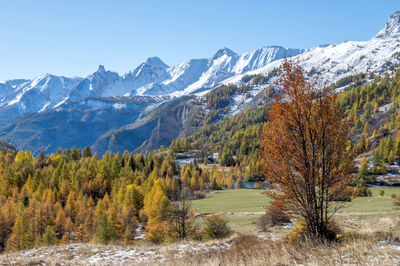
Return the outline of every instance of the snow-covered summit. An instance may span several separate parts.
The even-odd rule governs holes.
[[[234,69],[235,74],[241,74],[245,72],[254,70],[262,67],[276,60],[290,57],[295,56],[304,52],[304,49],[290,49],[279,46],[267,46],[247,52],[241,55]]]
[[[223,56],[232,57],[236,57],[239,55],[230,49],[225,47],[220,49],[213,55],[212,60],[215,60]]]
[[[388,65],[395,63],[400,59],[395,56],[400,55],[400,10],[391,15],[383,29],[372,39],[364,42],[348,41],[338,44],[325,45],[306,50],[300,49],[290,49],[279,46],[268,46],[256,49],[242,54],[238,54],[228,48],[221,48],[209,58],[197,59],[192,59],[175,66],[169,66],[157,57],[150,57],[131,71],[123,75],[108,70],[102,65],[92,74],[84,78],[69,78],[47,74],[38,77],[32,80],[13,80],[0,82],[0,114],[6,106],[8,111],[12,108],[20,114],[43,111],[52,108],[61,108],[62,104],[81,100],[87,97],[153,96],[161,96],[168,95],[177,97],[189,94],[202,94],[222,84],[240,83],[243,76],[255,74],[266,74],[281,64],[281,59],[291,57],[301,65],[310,76],[317,77],[326,84],[334,82],[348,75],[370,71],[383,71]]]
[[[81,78],[69,78],[61,76],[57,76],[46,73],[32,80],[19,80],[19,82],[8,82],[4,84],[9,84],[9,93],[2,98],[0,102],[0,107],[10,106],[14,106],[19,113],[35,112],[42,111],[46,109],[54,107],[58,103],[64,100],[77,85],[80,82]]]
[[[309,49],[302,53],[293,57],[293,60],[299,63],[310,77],[318,79],[321,85],[328,85],[333,83],[344,77],[364,72],[379,72],[384,71],[392,65],[396,63],[400,63],[400,11],[399,11],[390,16],[384,28],[374,37],[367,41],[346,41],[342,43],[319,46]],[[276,60],[256,69],[240,74],[221,82],[224,84],[239,83],[244,75],[266,74],[281,65],[282,60]]]
[[[104,65],[99,65],[99,66],[96,72],[102,73],[106,72]]]
[[[165,69],[169,67],[169,66],[162,61],[159,57],[151,57],[147,58],[144,62],[144,64],[147,64],[157,68],[162,68],[160,69],[164,68]]]
[[[383,38],[391,36],[400,35],[400,11],[397,11],[389,17],[387,22],[385,26],[382,30],[380,30],[376,36],[376,38]]]
[[[193,59],[176,66],[170,67],[157,57],[149,57],[132,71],[121,76],[115,72],[107,70],[103,65],[99,65],[97,71],[85,78],[69,78],[46,74],[40,76],[32,80],[13,80],[0,83],[0,106],[15,106],[21,114],[29,112],[37,112],[52,108],[59,108],[63,103],[80,100],[89,97],[103,97],[144,95],[159,96],[172,94],[176,96],[210,89],[226,79],[241,73],[262,67],[273,61],[284,57],[296,55],[304,51],[299,49],[289,49],[274,46],[259,49],[240,55],[227,48],[220,49],[209,59]]]

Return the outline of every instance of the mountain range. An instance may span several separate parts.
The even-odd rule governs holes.
[[[109,151],[136,151],[156,149],[161,145],[168,145],[173,139],[192,133],[202,125],[192,121],[202,119],[210,110],[205,103],[206,95],[225,85],[249,85],[249,92],[232,94],[227,109],[220,118],[239,114],[246,108],[260,104],[259,100],[266,87],[270,85],[273,79],[267,81],[261,85],[254,85],[253,79],[258,75],[270,76],[280,66],[282,59],[290,57],[301,65],[311,79],[315,79],[323,86],[332,84],[345,77],[363,72],[391,73],[400,61],[400,10],[391,15],[383,29],[368,41],[346,41],[342,43],[326,45],[308,49],[290,49],[279,46],[269,46],[250,51],[240,55],[227,48],[220,49],[212,57],[204,59],[193,59],[175,66],[169,66],[157,57],[150,57],[132,71],[122,75],[107,70],[102,65],[92,74],[85,78],[77,77],[71,78],[46,74],[31,80],[22,79],[0,82],[0,137],[14,144],[17,148],[30,150],[35,154],[43,150],[48,153],[55,152],[58,147],[65,148],[90,146],[100,154]]]

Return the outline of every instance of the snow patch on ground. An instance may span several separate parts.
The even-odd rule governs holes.
[[[198,253],[206,253],[210,251],[225,250],[231,248],[232,244],[228,242],[204,243],[206,242],[183,242],[181,243],[166,245],[154,245],[150,244],[146,245],[128,246],[120,246],[93,244],[73,244],[61,246],[44,247],[7,254],[0,255],[0,264],[17,264],[27,262],[39,262],[45,265],[49,263],[61,265],[108,265],[135,264],[139,263],[144,264],[162,264],[168,260],[173,261],[189,254]]]

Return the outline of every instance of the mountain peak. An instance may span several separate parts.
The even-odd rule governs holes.
[[[95,72],[106,72],[104,65],[99,65],[98,70]]]
[[[376,36],[376,38],[382,38],[394,35],[400,33],[400,11],[397,11],[389,17],[387,22],[385,26],[382,30],[380,30]]]
[[[228,48],[225,47],[220,49],[214,54],[213,59],[214,59],[218,58],[224,55],[230,56],[230,57],[234,56],[238,56],[235,52]]]
[[[270,45],[268,46],[264,46],[261,48],[259,49],[286,49],[285,47],[278,45]]]
[[[156,67],[163,68],[168,68],[169,66],[162,61],[159,57],[149,57],[143,62],[146,64],[148,64]]]

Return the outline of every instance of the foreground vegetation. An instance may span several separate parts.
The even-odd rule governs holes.
[[[392,194],[400,194],[399,188],[370,188],[372,194],[369,198],[367,185],[388,173],[397,173],[396,162],[400,161],[399,113],[400,71],[392,76],[357,75],[346,80],[347,89],[339,94],[335,103],[351,125],[350,141],[344,142],[345,129],[341,134],[340,145],[347,155],[355,157],[361,162],[356,179],[343,183],[343,191],[357,191],[339,199],[344,205],[332,222],[336,227],[333,242],[316,245],[311,253],[311,242],[300,248],[296,242],[299,236],[304,240],[304,221],[292,210],[291,221],[298,224],[292,229],[270,221],[262,230],[258,225],[270,206],[278,205],[260,189],[240,189],[243,180],[256,180],[261,188],[268,173],[262,171],[269,156],[260,156],[260,151],[267,143],[262,141],[268,110],[265,106],[247,110],[238,116],[208,123],[198,132],[173,142],[170,147],[148,154],[105,154],[101,157],[91,153],[90,148],[60,150],[50,155],[40,154],[35,158],[28,151],[19,151],[6,142],[0,142],[0,251],[7,251],[10,257],[0,257],[0,261],[14,263],[23,262],[24,254],[47,252],[42,262],[79,263],[74,256],[56,260],[52,254],[68,253],[65,243],[71,245],[82,253],[75,256],[91,258],[99,250],[103,250],[106,257],[115,251],[116,256],[134,256],[141,258],[143,254],[159,254],[156,260],[122,260],[121,263],[137,263],[142,262],[172,264],[175,258],[178,265],[205,264],[250,264],[327,264],[359,263],[374,264],[373,256],[378,256],[381,263],[396,264],[398,253],[396,242],[399,210],[394,208]],[[226,109],[228,96],[238,91],[230,86],[222,87],[206,99],[208,108],[216,106]],[[177,165],[177,157],[201,158],[201,164]],[[325,205],[333,203],[332,194],[324,194]],[[268,103],[268,97],[273,97],[273,90],[268,88],[263,99]],[[38,248],[25,253],[11,253],[17,250]],[[277,180],[270,180],[270,187],[279,188]],[[164,243],[162,252],[153,243]],[[211,154],[218,151],[217,165]],[[314,125],[313,132],[318,133],[319,126]],[[231,234],[231,230],[249,235]],[[383,247],[376,241],[388,241]],[[281,149],[277,149],[276,156],[282,156]],[[325,107],[333,106],[332,99]],[[218,94],[225,95],[219,102]],[[112,248],[100,244],[113,244]],[[275,162],[269,168],[275,170]],[[180,240],[177,244],[166,244]],[[333,87],[344,85],[340,82]],[[285,236],[289,232],[289,241]],[[143,232],[147,240],[143,240]]]
[[[197,197],[198,191],[233,187],[233,176],[227,177],[224,172],[213,170],[202,170],[194,164],[178,168],[173,153],[145,154],[132,155],[127,152],[122,155],[106,153],[101,159],[96,154],[92,155],[89,147],[82,150],[75,148],[68,150],[60,150],[55,154],[47,156],[41,154],[35,159],[30,152],[11,149],[0,151],[0,249],[9,251],[59,243],[94,242],[107,243],[111,241],[128,244],[135,239],[138,223],[145,224],[147,237],[156,242],[171,241],[188,236],[189,232],[197,235],[197,229],[190,227],[191,210],[185,201]],[[179,223],[181,218],[185,228],[181,229]]]
[[[265,209],[270,205],[271,199],[266,198],[263,190],[255,189],[237,189],[235,190],[225,190],[207,193],[207,198],[193,201],[193,206],[197,212],[205,214],[210,213],[216,213],[220,214],[228,220],[228,225],[236,232],[251,234],[260,234],[256,224],[257,219],[265,213]],[[355,197],[350,202],[346,202],[342,209],[339,210],[336,218],[340,223],[353,225],[355,222],[368,220],[372,220],[380,218],[394,218],[400,215],[400,209],[396,209],[393,204],[392,194],[400,195],[400,188],[396,187],[371,187],[372,197]],[[381,197],[381,191],[384,191],[384,195]],[[275,228],[279,231],[283,231],[279,228]]]
[[[89,264],[104,265],[114,264],[125,265],[152,265],[156,264],[169,265],[298,265],[398,265],[400,261],[400,247],[395,240],[398,233],[387,229],[374,227],[373,233],[363,234],[349,234],[340,241],[328,245],[305,242],[300,245],[289,245],[283,241],[272,241],[259,239],[253,236],[243,235],[236,235],[228,239],[204,242],[183,242],[176,244],[156,245],[152,244],[129,246],[123,246],[91,244],[78,244],[44,247],[36,249],[0,255],[0,261],[7,264],[13,264],[32,265],[36,264],[55,265],[85,265]]]

